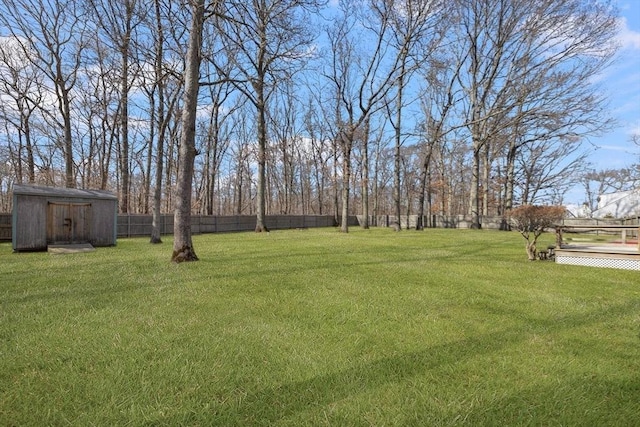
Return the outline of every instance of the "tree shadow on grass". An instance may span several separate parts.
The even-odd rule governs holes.
[[[149,425],[269,425],[292,422],[292,418],[309,411],[319,411],[343,400],[387,386],[402,383],[430,372],[432,377],[441,378],[456,365],[479,357],[491,355],[516,345],[520,345],[531,337],[531,325],[509,328],[496,332],[469,337],[458,341],[384,358],[299,382],[288,383],[249,393],[240,402],[212,403],[209,410],[187,412],[150,421]],[[533,384],[531,389],[521,390],[501,390],[502,395],[484,405],[482,401],[467,414],[453,414],[440,408],[441,413],[423,414],[413,411],[413,415],[407,414],[404,425],[425,425],[419,421],[440,420],[449,424],[486,425],[503,422],[537,426],[537,417],[544,415],[550,410],[560,410],[556,388],[550,386],[540,391]],[[573,421],[606,420],[606,411],[616,406],[594,406],[602,397],[596,390],[613,391],[621,385],[601,378],[593,385],[594,377],[573,378],[573,384],[562,384],[564,390],[585,390],[564,401],[567,405],[593,405],[594,411],[589,415],[588,409],[573,408]],[[636,312],[639,302],[633,302],[565,317],[561,322],[551,319],[532,319],[535,329],[552,333],[600,322],[604,319]],[[640,401],[640,388],[638,384],[627,388],[626,401]],[[363,419],[341,419],[344,424],[356,425],[366,424]],[[357,416],[361,414],[351,412],[351,416]],[[414,403],[424,409],[424,404]],[[333,418],[332,424],[340,421]],[[337,417],[346,415],[332,414]]]
[[[485,425],[538,425],[619,427],[640,425],[640,380],[636,378],[626,380],[606,378],[596,374],[579,376],[575,375],[565,379],[561,382],[550,380],[517,390],[510,390],[501,397],[484,403],[459,416],[459,424],[472,426]],[[407,421],[408,425],[420,420]]]

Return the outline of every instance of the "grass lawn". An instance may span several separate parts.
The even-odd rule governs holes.
[[[9,243],[0,244],[0,426],[79,425],[334,426],[640,426],[640,272],[527,261],[523,238],[515,232],[458,230],[394,231],[386,229],[354,230],[346,235],[331,229],[276,231],[266,234],[242,233],[194,236],[199,262],[176,265],[169,262],[172,241],[153,246],[144,239],[120,239],[117,246],[83,254],[12,253]],[[553,242],[553,235],[547,235],[541,247]]]

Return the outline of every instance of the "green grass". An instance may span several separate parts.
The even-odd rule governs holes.
[[[462,230],[402,231],[354,229],[347,235],[328,229],[194,236],[199,263],[170,264],[171,241],[155,247],[143,239],[120,240],[117,246],[82,254],[11,253],[10,244],[0,244],[0,426],[64,425],[341,426],[514,426],[640,426],[640,275],[635,271],[590,268],[527,261],[523,239],[516,233]],[[539,248],[553,242],[553,235],[545,235]]]

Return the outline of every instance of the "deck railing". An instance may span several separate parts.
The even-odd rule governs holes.
[[[640,253],[640,226],[637,224],[630,225],[602,224],[582,224],[568,225],[558,225],[556,228],[556,233],[559,233],[557,240],[563,243],[563,234],[569,232],[592,233],[606,232],[607,233],[620,233],[622,244],[626,244],[629,238],[634,236],[637,240],[637,248]]]

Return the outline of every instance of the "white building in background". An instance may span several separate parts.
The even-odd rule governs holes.
[[[612,218],[624,218],[640,216],[640,188],[632,190],[605,194],[600,195],[598,201],[598,208],[593,212],[592,217],[597,218],[611,217]]]
[[[591,211],[586,203],[581,205],[575,204],[569,204],[565,206],[567,213],[567,217],[572,218],[591,218]]]

